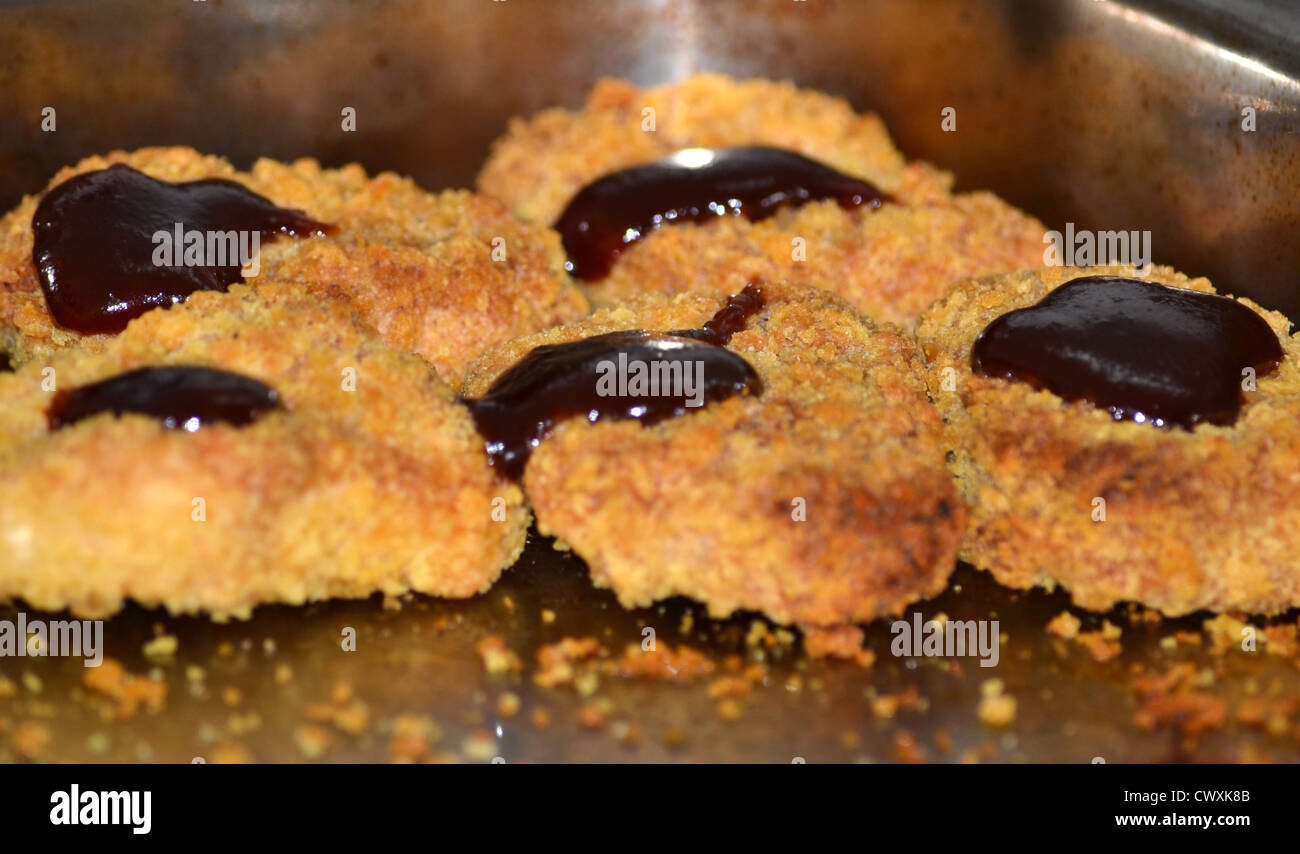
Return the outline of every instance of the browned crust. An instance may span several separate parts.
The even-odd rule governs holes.
[[[1128,599],[1176,616],[1200,609],[1273,613],[1300,604],[1300,577],[1294,556],[1300,544],[1300,433],[1295,428],[1300,409],[1300,345],[1286,334],[1290,323],[1281,315],[1238,300],[1264,316],[1277,333],[1288,355],[1275,375],[1261,379],[1234,426],[1200,425],[1191,432],[1113,420],[1109,414],[1087,403],[1067,404],[1050,392],[1033,390],[1026,384],[974,375],[970,369],[970,348],[980,331],[998,315],[1036,303],[1054,288],[1082,274],[1132,275],[1129,268],[1050,268],[1039,271],[963,281],[924,315],[916,331],[925,358],[931,395],[947,421],[953,468],[972,513],[961,556],[1013,588],[1064,586],[1080,606],[1101,611]],[[1155,268],[1148,278],[1166,285],[1211,292],[1208,280],[1188,278],[1168,268]],[[1105,522],[1092,521],[1095,498],[1105,499]]]
[[[276,240],[263,245],[260,277],[249,281],[255,288],[266,281],[349,302],[396,348],[424,356],[449,382],[458,383],[466,366],[492,344],[583,316],[588,304],[563,271],[563,254],[556,234],[518,221],[496,200],[457,189],[433,195],[391,172],[369,177],[359,165],[327,170],[308,158],[288,164],[262,159],[248,172],[238,172],[227,161],[182,147],[149,148],[88,158],[59,172],[50,182],[50,188],[78,174],[122,162],[162,180],[185,181],[217,177],[239,182],[281,206],[302,210],[339,228],[330,238]],[[40,198],[33,195],[0,221],[0,342],[19,363],[45,359],[68,345],[102,350],[109,336],[84,337],[55,325],[46,308],[32,261],[31,219]],[[504,251],[504,257],[494,260],[493,248]]]
[[[73,347],[56,354],[47,367],[32,363],[0,380],[0,543],[0,593],[44,610],[70,609],[81,616],[109,615],[128,599],[174,612],[246,617],[257,604],[411,591],[461,598],[485,590],[521,552],[529,517],[520,490],[493,478],[469,415],[422,359],[392,350],[342,303],[323,303],[278,287],[260,295],[240,285],[227,294],[200,293],[178,308],[145,314],[95,353]],[[70,388],[134,368],[162,364],[206,365],[251,376],[277,388],[286,408],[243,428],[211,423],[194,434],[168,430],[144,416],[97,416],[50,434],[44,416],[52,394],[41,383],[52,375],[58,388]],[[194,498],[202,498],[205,521],[194,520]],[[345,388],[347,368],[355,370],[355,391]]]
[[[844,211],[833,202],[810,204],[756,224],[738,218],[659,229],[624,252],[607,278],[584,287],[595,306],[615,305],[639,293],[673,294],[695,290],[734,290],[749,277],[791,278],[836,292],[872,319],[908,326],[952,281],[969,276],[1039,266],[1044,248],[1042,224],[988,193],[951,194],[951,176],[922,163],[905,164],[875,114],[856,114],[844,100],[789,84],[702,74],[662,87],[642,89],[620,80],[598,82],[581,111],[547,110],[527,120],[515,120],[497,143],[479,178],[479,188],[506,201],[520,218],[550,225],[575,193],[596,178],[688,147],[760,144],[790,148],[892,192],[898,202],[877,210]],[[644,109],[655,111],[655,131],[643,130]]]
[[[754,365],[766,385],[762,396],[732,399],[648,428],[635,422],[607,423],[566,422],[533,454],[523,481],[541,528],[587,561],[594,584],[612,588],[626,606],[640,606],[678,593],[698,598],[718,617],[743,609],[760,610],[779,622],[825,627],[899,612],[909,603],[942,590],[952,567],[965,515],[943,463],[938,419],[926,399],[912,342],[896,332],[878,329],[834,296],[811,288],[768,285],[768,307],[728,345]],[[499,374],[534,347],[627,328],[670,329],[701,325],[721,305],[722,295],[693,294],[670,299],[646,297],[579,322],[512,342],[488,354],[470,371],[466,394],[482,394]],[[796,498],[806,502],[806,521],[794,521]]]

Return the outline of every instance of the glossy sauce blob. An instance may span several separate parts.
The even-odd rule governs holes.
[[[119,416],[125,413],[143,414],[159,419],[166,428],[194,432],[207,422],[221,422],[237,426],[248,425],[265,413],[281,407],[276,390],[258,381],[239,375],[209,368],[183,367],[153,367],[138,369],[94,383],[57,393],[48,412],[49,429],[56,430],[97,414],[109,412]]]
[[[753,284],[732,299],[703,329],[659,333],[637,330],[614,332],[563,344],[540,346],[499,377],[482,398],[463,400],[473,416],[493,466],[512,479],[520,478],[530,454],[562,420],[583,415],[588,421],[636,419],[648,426],[741,393],[759,394],[762,382],[747,361],[722,347],[763,305],[761,290]],[[643,393],[634,392],[631,377],[638,364],[657,378],[695,376],[698,385],[688,399],[683,382],[668,382]]]
[[[972,369],[978,374],[1019,380],[1054,393],[1068,401],[1085,400],[1111,412],[1114,418],[1189,429],[1202,422],[1228,426],[1237,420],[1243,400],[1243,372],[1249,368],[1259,377],[1274,371],[1283,358],[1283,350],[1268,323],[1255,312],[1229,298],[1132,279],[1087,276],[1062,285],[1034,306],[1010,312],[989,323],[972,348]]]
[[[754,222],[772,216],[782,204],[800,205],[810,201],[832,199],[845,208],[878,207],[890,198],[871,184],[843,174],[799,154],[769,146],[714,149],[686,149],[661,160],[612,173],[586,186],[572,199],[556,223],[568,257],[568,269],[576,278],[590,281],[604,278],[623,249],[662,225],[704,221],[725,215],[743,215]]]
[[[331,227],[291,210],[283,209],[231,180],[213,179],[184,183],[161,182],[125,165],[117,164],[104,169],[75,176],[51,189],[40,202],[33,217],[33,259],[50,313],[59,325],[82,334],[117,333],[128,321],[153,308],[170,306],[201,290],[224,290],[242,279],[238,252],[228,252],[227,265],[161,266],[154,263],[157,231],[174,237],[178,223],[185,232],[202,232],[206,252],[208,233],[257,232],[262,240],[281,235],[324,235]],[[186,247],[173,242],[173,261],[179,261]]]

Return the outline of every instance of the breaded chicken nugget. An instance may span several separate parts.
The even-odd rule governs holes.
[[[726,346],[756,369],[764,388],[760,394],[736,396],[648,427],[635,421],[565,421],[531,454],[522,479],[541,529],[587,561],[595,585],[612,588],[627,607],[680,594],[703,600],[715,617],[746,608],[761,611],[778,621],[816,628],[872,619],[942,590],[952,569],[965,514],[943,462],[939,419],[925,397],[917,354],[909,337],[875,327],[837,297],[814,288],[766,285],[766,305]],[[483,396],[495,379],[535,348],[630,328],[663,331],[697,328],[723,305],[725,295],[700,293],[667,298],[646,296],[572,324],[508,343],[485,356],[471,371],[465,390],[468,397]]]
[[[349,302],[396,348],[424,356],[450,383],[458,384],[467,365],[490,345],[585,315],[588,304],[563,272],[563,252],[555,233],[516,221],[498,201],[460,189],[430,195],[409,180],[387,172],[370,178],[358,164],[330,170],[307,158],[288,164],[262,159],[248,172],[239,172],[224,160],[177,147],[144,149],[89,158],[55,175],[46,191],[72,177],[120,163],[170,183],[220,178],[237,182],[281,207],[303,211],[312,218],[337,227],[328,238],[282,238],[262,243],[259,276],[247,281],[256,288],[262,280]],[[8,350],[14,363],[48,359],[55,350],[74,345],[97,351],[107,344],[108,335],[82,336],[53,322],[34,265],[32,219],[41,197],[30,197],[0,221],[0,347]]]
[[[947,421],[953,469],[972,514],[961,556],[1012,588],[1063,586],[1081,607],[1102,611],[1121,601],[1133,601],[1175,616],[1202,609],[1271,613],[1300,605],[1300,575],[1295,558],[1300,545],[1300,367],[1300,343],[1287,335],[1289,321],[1244,299],[1235,301],[1261,316],[1277,336],[1284,358],[1273,373],[1259,373],[1256,391],[1247,390],[1234,424],[1203,423],[1166,429],[1122,417],[1085,399],[1072,402],[1026,382],[973,372],[971,348],[989,323],[1013,310],[1034,306],[1068,281],[1091,276],[1134,277],[1132,268],[1057,268],[964,281],[924,314],[917,331],[932,397]],[[1213,294],[1211,284],[1157,266],[1144,280],[1180,289]],[[1069,342],[1084,352],[1069,354],[1081,363],[1094,359],[1091,342]],[[1232,364],[1229,380],[1245,383],[1243,366]],[[1160,357],[1169,355],[1154,340],[1145,345]],[[1203,375],[1194,384],[1200,392],[1211,379]],[[1129,373],[1128,382],[1145,383],[1149,380]],[[1206,351],[1218,350],[1218,343],[1206,341]]]
[[[519,488],[493,476],[472,420],[451,390],[420,358],[393,350],[345,304],[319,300],[268,284],[260,294],[238,284],[229,293],[201,292],[171,310],[146,312],[94,353],[75,347],[54,355],[47,368],[33,362],[0,380],[0,544],[0,597],[24,599],[32,607],[95,616],[111,614],[127,599],[179,613],[207,612],[216,617],[247,617],[255,605],[412,591],[462,598],[485,590],[521,552],[529,519]],[[207,420],[195,431],[169,429],[152,416],[104,412],[60,427],[47,419],[59,397],[135,370],[159,366],[214,368],[264,383],[278,394],[279,407],[242,426]]]
[[[872,318],[908,326],[954,280],[968,276],[1033,267],[1042,263],[1044,226],[989,193],[951,194],[951,176],[922,163],[906,164],[875,114],[856,114],[844,100],[784,83],[702,74],[659,88],[641,89],[621,80],[598,82],[581,111],[546,110],[528,120],[515,120],[495,146],[479,177],[479,188],[506,201],[520,218],[551,226],[581,188],[611,173],[657,160],[685,148],[762,145],[796,152],[887,191],[895,200],[877,209],[844,210],[833,201],[812,202],[756,223],[734,216],[657,228],[624,250],[608,277],[584,284],[595,305],[614,305],[638,293],[674,294],[698,289],[736,291],[750,278],[795,279],[836,292]]]

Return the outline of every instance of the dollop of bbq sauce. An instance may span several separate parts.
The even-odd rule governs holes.
[[[843,208],[878,207],[891,198],[868,182],[852,177],[796,153],[776,148],[755,146],[717,149],[685,149],[655,162],[615,172],[587,185],[573,198],[555,224],[567,253],[569,272],[578,279],[592,281],[606,277],[622,250],[660,226],[686,222],[698,222],[722,216],[743,215],[754,222],[772,216],[781,205],[801,205],[810,201],[833,199]]]
[[[463,399],[474,419],[492,465],[511,479],[518,480],[533,449],[549,436],[559,421],[582,415],[589,421],[636,419],[648,426],[742,393],[759,394],[763,383],[749,362],[723,347],[764,304],[761,288],[750,284],[741,294],[730,297],[724,307],[702,328],[663,333],[635,330],[608,333],[563,344],[539,346],[499,377],[481,399]],[[637,390],[629,368],[641,372],[643,389]],[[694,377],[689,395],[685,379]]]
[[[1084,400],[1109,411],[1116,420],[1132,420],[1166,428],[1176,425],[1189,430],[1201,421],[1226,426],[1236,422],[1243,400],[1243,374],[1250,367],[1260,377],[1275,370],[1284,356],[1280,343],[1266,321],[1252,310],[1226,297],[1125,278],[1084,276],[1058,288],[1034,306],[1010,312],[990,322],[974,343],[971,362],[975,373],[1023,381],[1071,401]]]
[[[57,324],[83,334],[117,333],[132,319],[151,309],[177,304],[198,290],[225,290],[242,279],[238,245],[240,231],[249,247],[254,231],[262,240],[282,235],[327,235],[333,228],[292,210],[283,209],[232,180],[210,179],[183,183],[163,182],[125,165],[116,164],[105,169],[78,175],[52,188],[41,200],[33,217],[33,259],[49,310]],[[174,240],[179,225],[182,235],[197,231],[203,236],[204,256],[215,254],[227,257],[203,257],[198,264],[181,264],[187,247]],[[172,265],[155,264],[155,250],[163,244],[153,236],[162,231],[172,241]]]
[[[156,417],[167,428],[194,432],[207,422],[221,422],[236,426],[246,426],[267,412],[280,408],[279,395],[273,388],[245,376],[209,368],[180,366],[176,367],[150,367],[133,370],[98,382],[56,393],[47,414],[50,430],[56,430],[101,413],[112,412],[116,417],[128,412]]]

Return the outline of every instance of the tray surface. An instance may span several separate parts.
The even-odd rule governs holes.
[[[597,76],[620,75],[651,84],[702,69],[792,79],[880,111],[905,153],[956,170],[961,188],[991,188],[1055,226],[1151,228],[1155,258],[1298,316],[1300,156],[1294,142],[1300,105],[1300,18],[1282,2],[1066,2],[1033,5],[991,0],[811,0],[807,3],[608,2],[557,6],[541,2],[184,2],[164,16],[149,2],[114,3],[0,3],[0,101],[14,106],[0,133],[0,207],[39,189],[58,167],[93,152],[152,144],[185,143],[246,165],[255,157],[311,157],[409,173],[427,188],[467,185],[508,117],[556,103],[574,105]],[[32,757],[45,761],[385,761],[399,757],[488,761],[1015,761],[1104,762],[1300,760],[1300,658],[1263,652],[1211,653],[1198,617],[1153,623],[1127,612],[1080,616],[1085,631],[1109,621],[1122,629],[1120,654],[1107,662],[1044,629],[1069,603],[1064,595],[1007,591],[970,567],[959,567],[948,592],[915,608],[924,618],[997,619],[1004,634],[998,667],[980,668],[976,659],[895,658],[887,620],[867,628],[875,665],[807,660],[796,647],[763,645],[751,614],[717,622],[686,600],[630,612],[590,585],[582,564],[535,536],[520,562],[488,594],[460,603],[413,597],[395,609],[373,600],[259,609],[251,621],[221,625],[130,608],[105,624],[105,651],[133,673],[168,684],[160,710],[124,711],[123,702],[87,685],[80,660],[1,658],[0,762]],[[707,654],[717,670],[686,684],[613,675],[553,688],[535,685],[538,649],[566,637],[595,637],[614,660],[650,626],[658,644],[687,644]],[[976,709],[989,678],[1016,700],[1014,720],[1000,727],[982,721]],[[496,636],[522,661],[520,672],[488,675],[475,646]],[[720,697],[730,655],[754,669],[748,697]],[[159,629],[179,640],[169,660],[147,660],[141,648]],[[338,131],[342,105],[358,106],[358,132]],[[939,132],[940,109],[958,107],[958,133]],[[1244,106],[1258,110],[1258,131],[1245,135],[1238,127]],[[38,130],[44,105],[58,108],[59,131]],[[346,627],[356,629],[356,652],[341,649]]]

